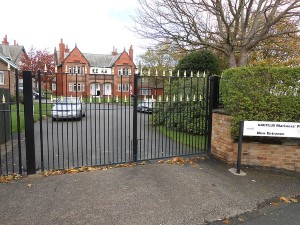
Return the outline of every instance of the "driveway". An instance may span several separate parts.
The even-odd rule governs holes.
[[[203,224],[250,211],[256,208],[258,204],[276,196],[294,196],[300,194],[300,183],[299,174],[285,173],[260,169],[242,168],[247,176],[236,176],[229,172],[229,166],[213,159],[200,160],[195,163],[161,164],[156,161],[141,165],[125,168],[117,168],[91,172],[44,177],[40,175],[29,176],[19,180],[0,185],[0,211],[1,215],[0,224],[14,224],[18,225],[29,224],[76,224],[81,225],[106,224],[138,225],[143,224],[148,225],[186,225]]]
[[[99,165],[121,163],[132,161],[133,131],[133,108],[127,104],[87,104],[86,116],[80,121],[72,120],[54,121],[50,118],[44,119],[42,123],[42,132],[40,132],[40,123],[35,123],[35,139],[37,166],[41,167],[41,140],[44,142],[43,147],[44,169],[58,169],[74,167],[78,167],[86,165]],[[138,146],[138,160],[144,160],[161,158],[191,153],[198,153],[203,152],[204,147],[199,143],[194,142],[192,147],[180,144],[167,137],[156,127],[151,124],[151,114],[143,113],[138,113],[137,122]]]

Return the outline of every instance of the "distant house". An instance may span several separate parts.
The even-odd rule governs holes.
[[[19,46],[14,40],[14,45],[9,45],[9,42],[7,41],[7,37],[6,34],[3,40],[1,45],[0,43],[0,88],[10,89],[10,92],[13,96],[15,92],[15,69],[19,69],[19,66],[21,58],[26,54],[25,50],[23,46]],[[21,78],[20,80],[20,89],[22,89],[22,85],[23,83]]]
[[[98,54],[82,53],[76,45],[72,51],[64,44],[62,38],[59,47],[59,52],[55,48],[54,52],[56,71],[55,76],[52,82],[52,89],[53,95],[62,96],[74,96],[76,95],[85,97],[94,96],[114,96],[123,97],[132,95],[133,84],[134,80],[133,77],[135,69],[135,65],[133,61],[133,50],[131,45],[128,52],[124,49],[123,53],[117,53],[117,51],[114,47],[112,54]]]

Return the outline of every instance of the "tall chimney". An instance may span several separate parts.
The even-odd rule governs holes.
[[[66,45],[66,47],[65,52],[67,53],[71,52],[70,51],[68,47],[68,45]]]
[[[132,61],[133,59],[133,49],[131,44],[129,51],[129,56],[131,59]]]
[[[65,44],[63,43],[63,39],[61,39],[61,41],[59,45],[59,49],[60,53],[59,62],[62,63],[64,59],[65,48]]]
[[[9,43],[7,41],[7,35],[5,35],[4,39],[3,37],[2,45],[9,45]]]
[[[112,55],[114,56],[118,54],[117,51],[117,50],[113,45],[113,50]]]

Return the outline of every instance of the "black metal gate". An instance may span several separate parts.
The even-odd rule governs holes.
[[[199,154],[209,154],[210,146],[212,95],[209,90],[213,91],[213,86],[209,87],[209,80],[214,77],[208,78],[204,73],[193,75],[153,74],[148,73],[132,75],[134,85],[133,89],[129,86],[128,90],[120,89],[120,95],[96,95],[83,97],[76,94],[85,110],[85,116],[77,120],[65,118],[53,120],[54,106],[61,97],[48,95],[42,100],[41,95],[41,90],[39,100],[32,100],[32,89],[24,87],[24,99],[31,101],[31,105],[39,108],[33,110],[38,121],[27,125],[25,143],[18,144],[22,150],[10,163],[7,159],[11,150],[7,147],[1,147],[1,154],[6,156],[1,158],[1,176],[15,172],[21,173],[25,171],[29,174],[35,173],[36,169],[47,170],[62,169],[85,166],[94,166],[164,158],[176,156]],[[20,162],[19,166],[23,171],[13,169],[16,161]],[[29,111],[25,117],[25,121],[32,116]],[[31,77],[31,74],[24,74],[24,80],[26,76]],[[85,82],[86,89],[90,83]],[[119,84],[112,83],[112,87]],[[16,132],[22,136],[23,132]],[[25,144],[27,150],[25,155]],[[72,104],[76,104],[76,100]]]

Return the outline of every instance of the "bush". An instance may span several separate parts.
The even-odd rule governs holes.
[[[239,121],[266,121],[289,122],[300,122],[300,68],[263,68],[259,67],[255,68],[246,68],[235,68],[224,71],[221,81],[221,86],[222,100],[226,109],[232,117],[232,135],[235,140],[238,140]]]
[[[220,61],[216,55],[210,51],[208,50],[203,50],[199,51],[195,51],[188,54],[181,60],[180,60],[175,68],[174,73],[177,73],[178,70],[182,72],[185,71],[187,72],[188,77],[191,73],[192,70],[195,75],[198,72],[205,72],[209,74],[216,75],[220,75],[222,71]]]

